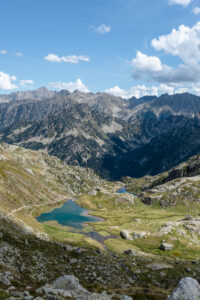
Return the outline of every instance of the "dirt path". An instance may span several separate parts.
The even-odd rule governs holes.
[[[10,217],[14,215],[17,212],[24,209],[28,209],[36,207],[40,207],[48,205],[55,204],[65,201],[70,200],[68,199],[64,198],[61,200],[48,202],[43,204],[38,204],[21,206],[22,207],[12,210],[8,215],[7,213],[6,217]]]

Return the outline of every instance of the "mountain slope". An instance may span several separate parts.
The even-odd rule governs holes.
[[[55,157],[50,157],[44,153],[31,151],[11,145],[1,144],[0,149],[0,209],[5,215],[15,217],[34,228],[41,228],[32,215],[33,210],[40,209],[49,205],[54,206],[76,196],[81,193],[89,191],[94,186],[101,182],[100,180],[91,170],[78,167],[70,167],[60,161]]]
[[[127,185],[128,190],[139,194],[141,199],[144,203],[149,205],[157,203],[162,206],[188,205],[195,205],[195,203],[200,204],[200,163],[200,154],[192,157],[189,160],[185,161],[174,168],[166,172],[159,174],[155,176],[146,176],[142,178],[138,179],[130,178],[124,178],[124,180]]]
[[[200,114],[200,97],[185,93],[171,96],[166,94],[159,97],[147,96],[140,99],[132,98],[127,100],[102,93],[93,94],[76,91],[72,94],[64,90],[45,100],[16,101],[0,104],[0,117],[1,141],[8,143],[20,145],[32,149],[42,149],[72,165],[78,165],[91,167],[102,176],[111,179],[119,179],[123,176],[141,177],[147,174],[154,175],[169,169],[200,151]]]

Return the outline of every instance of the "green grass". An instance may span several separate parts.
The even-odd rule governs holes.
[[[60,228],[58,228],[44,224],[43,225],[44,229],[47,234],[51,237],[51,240],[61,242],[61,241],[70,244],[77,246],[84,247],[99,248],[103,250],[104,250],[103,246],[98,242],[82,234],[71,232],[69,232]]]
[[[195,216],[197,216],[200,209],[200,205],[196,204],[192,206],[181,205],[174,207],[162,208],[157,204],[151,206],[147,206],[138,199],[135,200],[135,204],[128,208],[124,207],[120,207],[115,204],[115,197],[105,194],[99,193],[95,196],[84,195],[79,198],[78,203],[83,207],[92,209],[92,215],[103,217],[106,221],[93,224],[94,229],[101,234],[102,232],[106,232],[106,234],[120,236],[120,231],[124,229],[129,230],[132,232],[138,232],[143,231],[147,232],[149,236],[131,241],[110,239],[105,242],[109,249],[115,252],[121,252],[128,249],[133,249],[155,255],[173,258],[192,259],[198,258],[198,253],[200,249],[199,243],[195,243],[191,246],[189,246],[189,241],[191,240],[191,236],[189,232],[184,236],[182,236],[175,231],[164,236],[155,236],[158,232],[162,225],[170,221],[176,221],[181,220],[188,214]],[[159,249],[162,240],[166,240],[166,242],[174,244],[174,249],[171,251],[163,251]],[[100,210],[98,204],[102,204]]]

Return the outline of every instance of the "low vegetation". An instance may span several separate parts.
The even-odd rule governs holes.
[[[92,291],[99,292],[105,289],[109,292],[120,292],[131,296],[135,299],[143,299],[144,295],[148,295],[149,299],[166,299],[166,296],[182,277],[190,275],[199,280],[200,224],[200,204],[199,200],[200,190],[200,176],[181,176],[174,178],[170,178],[170,172],[154,177],[147,177],[139,179],[124,179],[125,183],[120,182],[109,182],[102,180],[90,170],[77,167],[70,167],[61,162],[56,158],[41,152],[36,152],[13,146],[2,144],[0,148],[0,209],[1,213],[0,224],[0,266],[2,274],[5,270],[15,268],[14,273],[19,275],[24,285],[28,285],[32,281],[35,289],[45,282],[53,280],[64,273],[77,275],[84,287]],[[102,217],[101,221],[83,225],[83,229],[77,229],[61,225],[54,221],[39,223],[34,218],[43,212],[50,211],[56,207],[60,206],[69,198],[75,198],[77,203],[82,207],[88,210],[91,215]],[[160,249],[162,242],[171,245],[173,249],[164,251]],[[116,193],[125,184],[128,190],[135,193]],[[14,276],[15,286],[22,288],[20,281]],[[18,258],[25,261],[22,269],[18,265]],[[32,273],[25,277],[31,264]]]

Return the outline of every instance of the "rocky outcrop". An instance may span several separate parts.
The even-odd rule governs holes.
[[[173,292],[167,299],[168,300],[200,300],[200,285],[197,280],[194,279],[190,277],[184,277],[179,283],[177,287]]]
[[[104,291],[100,294],[96,293],[91,293],[89,292],[80,285],[78,278],[72,275],[65,275],[59,278],[51,284],[47,284],[36,291],[40,294],[45,294],[46,299],[51,299],[51,296],[61,297],[59,298],[55,298],[58,299],[64,299],[67,297],[71,297],[78,300],[111,300],[115,295],[108,295],[106,291]],[[131,300],[132,298],[127,296],[119,295],[118,294],[118,299],[125,300]]]
[[[145,238],[148,234],[149,236],[149,233],[144,231],[131,232],[130,230],[122,230],[120,233],[121,238],[128,240],[132,240],[136,239]]]
[[[121,238],[128,240],[131,240],[132,238],[129,230],[122,230],[120,233]]]

